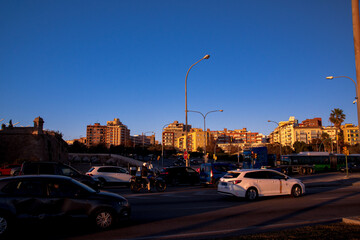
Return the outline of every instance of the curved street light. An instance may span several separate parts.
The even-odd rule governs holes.
[[[218,112],[223,112],[223,110],[215,110],[207,112],[205,115],[202,113],[198,111],[187,110],[189,111],[187,112],[193,112],[198,113],[202,115],[204,120],[204,128],[203,132],[204,132],[205,145],[204,150],[204,154],[205,162],[207,163],[206,153],[207,141],[206,125],[206,121],[205,121],[207,116],[209,113]]]
[[[347,76],[329,76],[327,77],[326,78],[326,79],[331,80],[337,78],[345,78],[349,79],[354,83],[355,87],[356,96],[355,99],[357,99],[353,102],[354,104],[356,100],[357,105],[357,109],[358,125],[359,130],[358,132],[360,135],[360,117],[359,119],[360,113],[360,106],[358,102],[358,87],[356,82],[351,78]],[[359,138],[358,139],[359,141]]]
[[[162,128],[162,145],[161,143],[162,147],[162,167],[164,167],[164,143],[163,138],[164,128],[169,125],[171,124],[165,124]]]
[[[268,122],[272,122],[278,125],[279,131],[279,138],[280,152],[280,161],[281,159],[282,150],[281,137],[281,127],[279,123],[271,120],[268,120]]]
[[[187,143],[188,137],[188,122],[187,111],[188,113],[187,104],[187,81],[188,75],[192,67],[194,66],[201,61],[205,59],[209,59],[210,57],[210,55],[205,55],[204,57],[196,62],[192,65],[191,66],[188,70],[185,79],[185,129],[186,134],[185,137],[185,148],[187,153],[188,151],[188,141]],[[188,159],[186,159],[186,166],[189,167],[190,165]]]

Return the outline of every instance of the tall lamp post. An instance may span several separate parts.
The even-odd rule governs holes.
[[[186,153],[188,153],[188,119],[187,112],[188,114],[187,103],[187,81],[188,75],[192,67],[194,66],[201,61],[205,59],[209,59],[210,57],[210,55],[205,55],[204,57],[196,62],[188,69],[185,80],[185,129],[186,134],[185,137],[185,145]],[[186,159],[186,166],[189,167],[190,165],[188,159]]]
[[[189,111],[187,112],[193,112],[201,114],[204,120],[204,131],[203,129],[204,134],[205,144],[204,149],[204,153],[205,161],[207,162],[206,154],[207,140],[206,125],[206,118],[209,113],[218,112],[223,112],[223,110],[215,110],[207,112],[205,115],[202,113],[198,111],[187,110]]]
[[[272,122],[278,125],[279,131],[279,138],[280,152],[280,161],[281,159],[282,150],[281,137],[281,128],[278,122],[272,121],[273,120],[268,120],[268,122]]]
[[[144,138],[145,140],[146,133],[153,133],[155,136],[155,132],[153,131],[147,131],[149,132],[142,133],[143,147],[144,149],[144,142],[145,144]]]
[[[358,87],[356,82],[351,78],[347,76],[330,76],[326,77],[326,79],[331,80],[337,78],[346,78],[350,80],[354,83],[355,87],[356,96],[355,99],[354,104],[356,100],[357,106],[357,113],[358,121],[359,135],[360,133],[360,117],[359,119],[360,113],[360,106],[358,100]],[[359,138],[358,139],[359,141]]]
[[[171,124],[165,124],[162,128],[162,167],[164,167],[164,142],[163,138],[164,128],[169,125]]]

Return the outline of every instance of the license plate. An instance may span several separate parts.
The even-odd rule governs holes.
[[[223,186],[227,186],[227,182],[221,182],[222,187]]]

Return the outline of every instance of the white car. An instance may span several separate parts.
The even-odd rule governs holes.
[[[291,178],[279,172],[273,170],[267,169],[268,170],[260,169],[248,169],[238,170],[240,169],[230,171],[220,179],[218,186],[218,193],[223,195],[241,197],[246,198],[250,200],[254,200],[259,197],[266,196],[287,195],[291,195],[295,197],[299,197],[305,193],[305,186],[299,179]]]
[[[93,166],[86,174],[101,182],[103,185],[108,184],[121,183],[125,184],[129,184],[130,182],[131,177],[132,177],[127,170],[121,167],[113,166]]]

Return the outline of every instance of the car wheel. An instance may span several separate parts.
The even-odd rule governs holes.
[[[258,197],[258,193],[256,189],[252,187],[253,188],[249,188],[246,193],[246,199],[250,200],[251,201],[255,201]]]
[[[104,209],[105,210],[100,210],[95,213],[94,218],[95,224],[97,228],[101,230],[105,230],[110,228],[113,226],[114,222],[114,217],[112,212],[108,210]]]
[[[293,197],[300,197],[302,194],[302,190],[300,186],[298,185],[294,185],[292,189],[291,193]]]
[[[8,231],[9,227],[9,218],[8,216],[4,214],[0,214],[0,236],[4,236]]]

